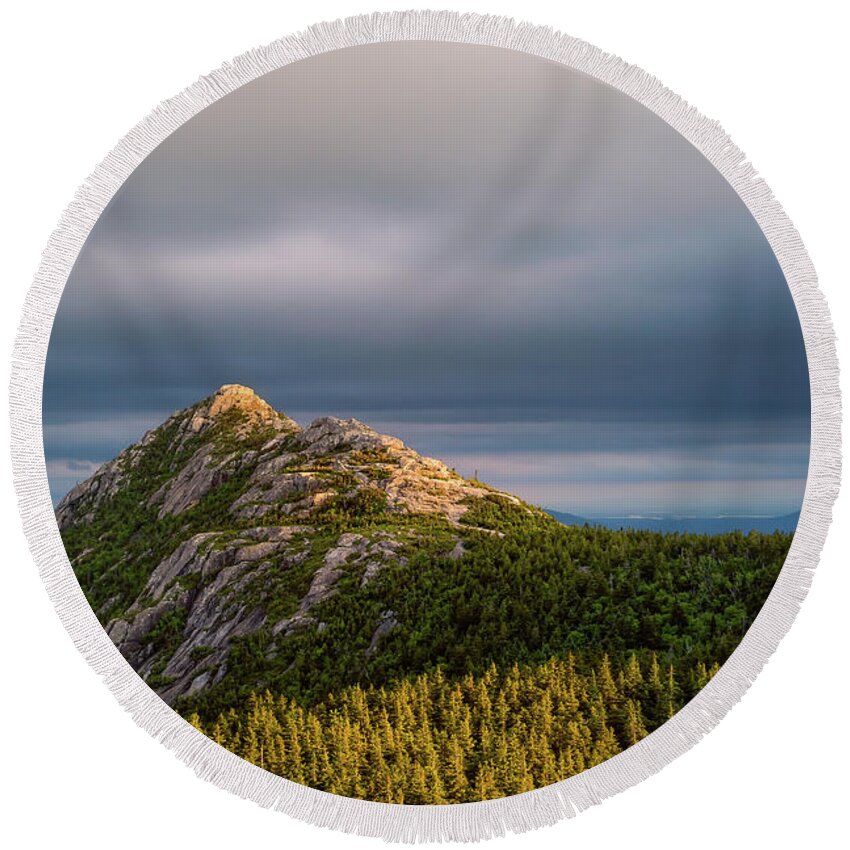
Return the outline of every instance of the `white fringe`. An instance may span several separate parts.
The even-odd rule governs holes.
[[[10,391],[13,469],[24,530],[53,604],[76,646],[139,725],[162,742],[201,777],[233,793],[314,824],[395,841],[475,840],[540,827],[570,817],[655,773],[700,740],[743,695],[790,626],[808,590],[829,525],[840,478],[840,397],[833,327],[811,263],[799,235],[765,183],[716,121],[711,121],[642,70],[575,38],[508,18],[449,12],[410,11],[359,16],[322,24],[241,55],[162,104],[126,135],[79,189],[47,245],[26,302],[16,342]],[[503,47],[543,57],[585,73],[629,95],[662,118],[704,154],[744,200],[774,250],[794,298],[803,328],[811,384],[812,418],[810,467],[802,512],[791,550],[768,600],[736,650],[709,684],[673,718],[638,744],[598,766],[551,786],[500,800],[440,806],[404,806],[356,800],[325,793],[270,774],[215,744],[179,717],[137,676],[110,641],[82,594],[63,547],[53,513],[43,453],[41,410],[43,372],[51,328],[63,287],[90,231],[113,195],[145,157],[167,136],[211,103],[264,74],[298,60],[337,49],[377,42],[426,39]]]

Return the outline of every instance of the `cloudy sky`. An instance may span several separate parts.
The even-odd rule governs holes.
[[[666,124],[625,96],[554,63],[497,48],[422,42],[352,48],[301,61],[240,89],[202,112],[158,147],[118,192],[92,232],[67,284],[54,326],[44,381],[45,454],[55,499],[173,411],[193,403],[225,383],[243,383],[304,424],[317,415],[355,416],[470,474],[511,490],[538,504],[583,515],[776,515],[800,508],[808,461],[808,376],[796,311],[775,257],[741,201],[708,162]]]

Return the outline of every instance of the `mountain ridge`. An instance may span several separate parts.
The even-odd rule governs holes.
[[[777,531],[793,533],[799,520],[800,511],[774,516],[745,516],[690,517],[678,516],[646,517],[619,517],[615,516],[588,518],[552,509],[544,508],[547,513],[563,524],[572,526],[577,525],[601,526],[615,530],[622,529],[653,531],[663,533],[717,534],[738,531],[746,534],[751,531],[770,533]]]

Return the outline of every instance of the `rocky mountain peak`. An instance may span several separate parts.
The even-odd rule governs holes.
[[[261,398],[257,394],[252,388],[237,384],[224,384],[212,396],[213,401],[210,410],[210,415],[216,415],[235,406],[247,411],[258,411],[266,413],[272,410],[271,406]]]
[[[253,389],[239,384],[225,384],[207,399],[196,407],[189,426],[191,433],[199,433],[232,411],[236,411],[244,416],[240,425],[250,427],[263,423],[272,426],[275,430],[300,431],[300,426],[293,420],[276,410],[256,393]]]
[[[95,609],[121,652],[167,702],[216,686],[234,673],[228,654],[246,635],[264,643],[265,658],[276,658],[298,635],[321,632],[323,606],[339,593],[369,593],[386,569],[406,566],[409,557],[426,550],[454,561],[463,558],[470,535],[501,535],[499,530],[478,527],[465,516],[475,506],[510,505],[532,513],[517,497],[467,479],[438,459],[425,457],[394,436],[382,434],[355,418],[320,417],[303,429],[244,385],[226,384],[206,398],[172,415],[66,495],[55,512],[70,549],[78,575],[91,576],[89,591]],[[370,658],[400,621],[385,605],[371,633],[365,657]]]

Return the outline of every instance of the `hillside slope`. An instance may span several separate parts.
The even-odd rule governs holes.
[[[352,419],[319,418],[304,429],[243,386],[229,385],[168,419],[68,493],[55,510],[67,551],[86,597],[125,658],[166,701],[185,714],[196,710],[209,719],[265,689],[312,706],[350,686],[390,685],[437,668],[454,679],[518,663],[539,664],[571,652],[587,670],[607,652],[620,662],[637,651],[647,664],[651,653],[685,668],[722,663],[760,609],[785,558],[791,538],[787,534],[666,535],[652,532],[566,526],[515,496],[463,478],[440,461],[421,456],[401,442]]]

